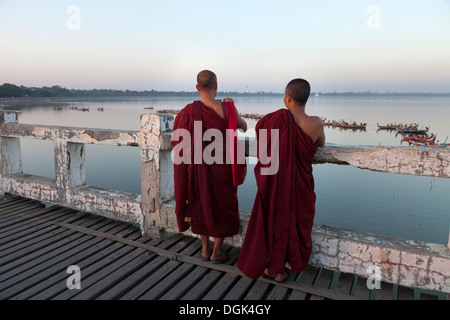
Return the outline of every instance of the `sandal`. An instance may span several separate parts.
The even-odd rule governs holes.
[[[277,281],[276,276],[273,278],[276,282],[280,284],[286,282],[289,277],[289,275],[290,275],[288,271],[286,270],[284,274],[283,272],[283,275],[286,274],[286,278],[285,276],[282,280],[278,280]]]
[[[221,264],[227,262],[229,260],[229,256],[227,254],[223,253],[222,253],[225,257],[225,259],[213,260],[210,259],[210,261],[214,264]]]
[[[276,276],[276,274],[272,275],[269,275],[264,271],[262,275],[263,278],[267,279],[271,279],[273,280]]]
[[[283,275],[286,274],[286,278],[285,276],[282,280],[277,280],[276,277],[279,274],[275,273],[274,275],[268,275],[264,270],[264,274],[263,272],[262,277],[268,279],[273,280],[280,284],[286,282],[286,281],[289,277],[289,273],[286,269],[284,274],[283,272]]]
[[[200,253],[201,260],[204,261],[210,261],[210,259],[211,253],[208,257],[204,257],[202,253],[204,252],[202,250]]]

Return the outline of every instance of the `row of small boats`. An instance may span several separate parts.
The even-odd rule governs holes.
[[[356,129],[365,130],[367,126],[367,123],[358,123],[354,121],[352,122],[348,122],[341,119],[342,120],[337,121],[333,120],[329,121],[328,122],[326,118],[321,120],[323,120],[323,122],[324,126],[337,127],[347,129]]]
[[[377,123],[379,130],[388,130],[395,131],[401,134],[402,138],[401,142],[407,142],[411,145],[422,146],[441,147],[445,147],[450,144],[447,144],[448,136],[444,143],[439,142],[435,134],[428,135],[429,127],[419,128],[419,124],[411,124],[407,125],[399,124],[401,125],[394,124],[390,124],[382,126]]]
[[[90,110],[90,108],[84,108],[74,107],[70,107],[70,109],[68,110],[72,111],[89,112]],[[56,111],[61,111],[64,109],[61,107],[54,107],[53,110]],[[104,110],[104,108],[97,108],[97,111],[103,112]]]

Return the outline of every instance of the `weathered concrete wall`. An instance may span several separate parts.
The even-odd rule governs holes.
[[[374,171],[402,174],[439,177],[450,178],[450,149],[443,147],[365,147],[358,148],[351,147],[326,146],[320,149],[315,160],[318,162],[325,160],[324,162],[347,163],[353,166],[363,169],[368,169]]]

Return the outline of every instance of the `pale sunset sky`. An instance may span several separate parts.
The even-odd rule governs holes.
[[[250,92],[263,91],[282,92],[288,80],[299,77],[309,80],[314,91],[328,92],[363,91],[386,92],[450,92],[450,0],[370,0],[320,0],[316,1],[284,0],[191,0],[139,1],[69,0],[0,0],[0,84],[7,83],[37,87],[59,85],[71,89],[101,89],[181,91],[194,91],[196,74],[203,69],[213,70],[219,77],[219,91],[244,91],[248,85]]]

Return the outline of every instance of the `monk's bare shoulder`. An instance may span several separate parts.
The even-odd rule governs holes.
[[[310,116],[310,120],[312,125],[317,126],[319,128],[323,128],[324,126],[323,121],[320,117],[316,116]]]
[[[325,143],[325,139],[324,128],[323,120],[319,117],[315,116],[310,116],[310,122],[313,139],[314,140],[316,145],[320,147],[323,147]]]

